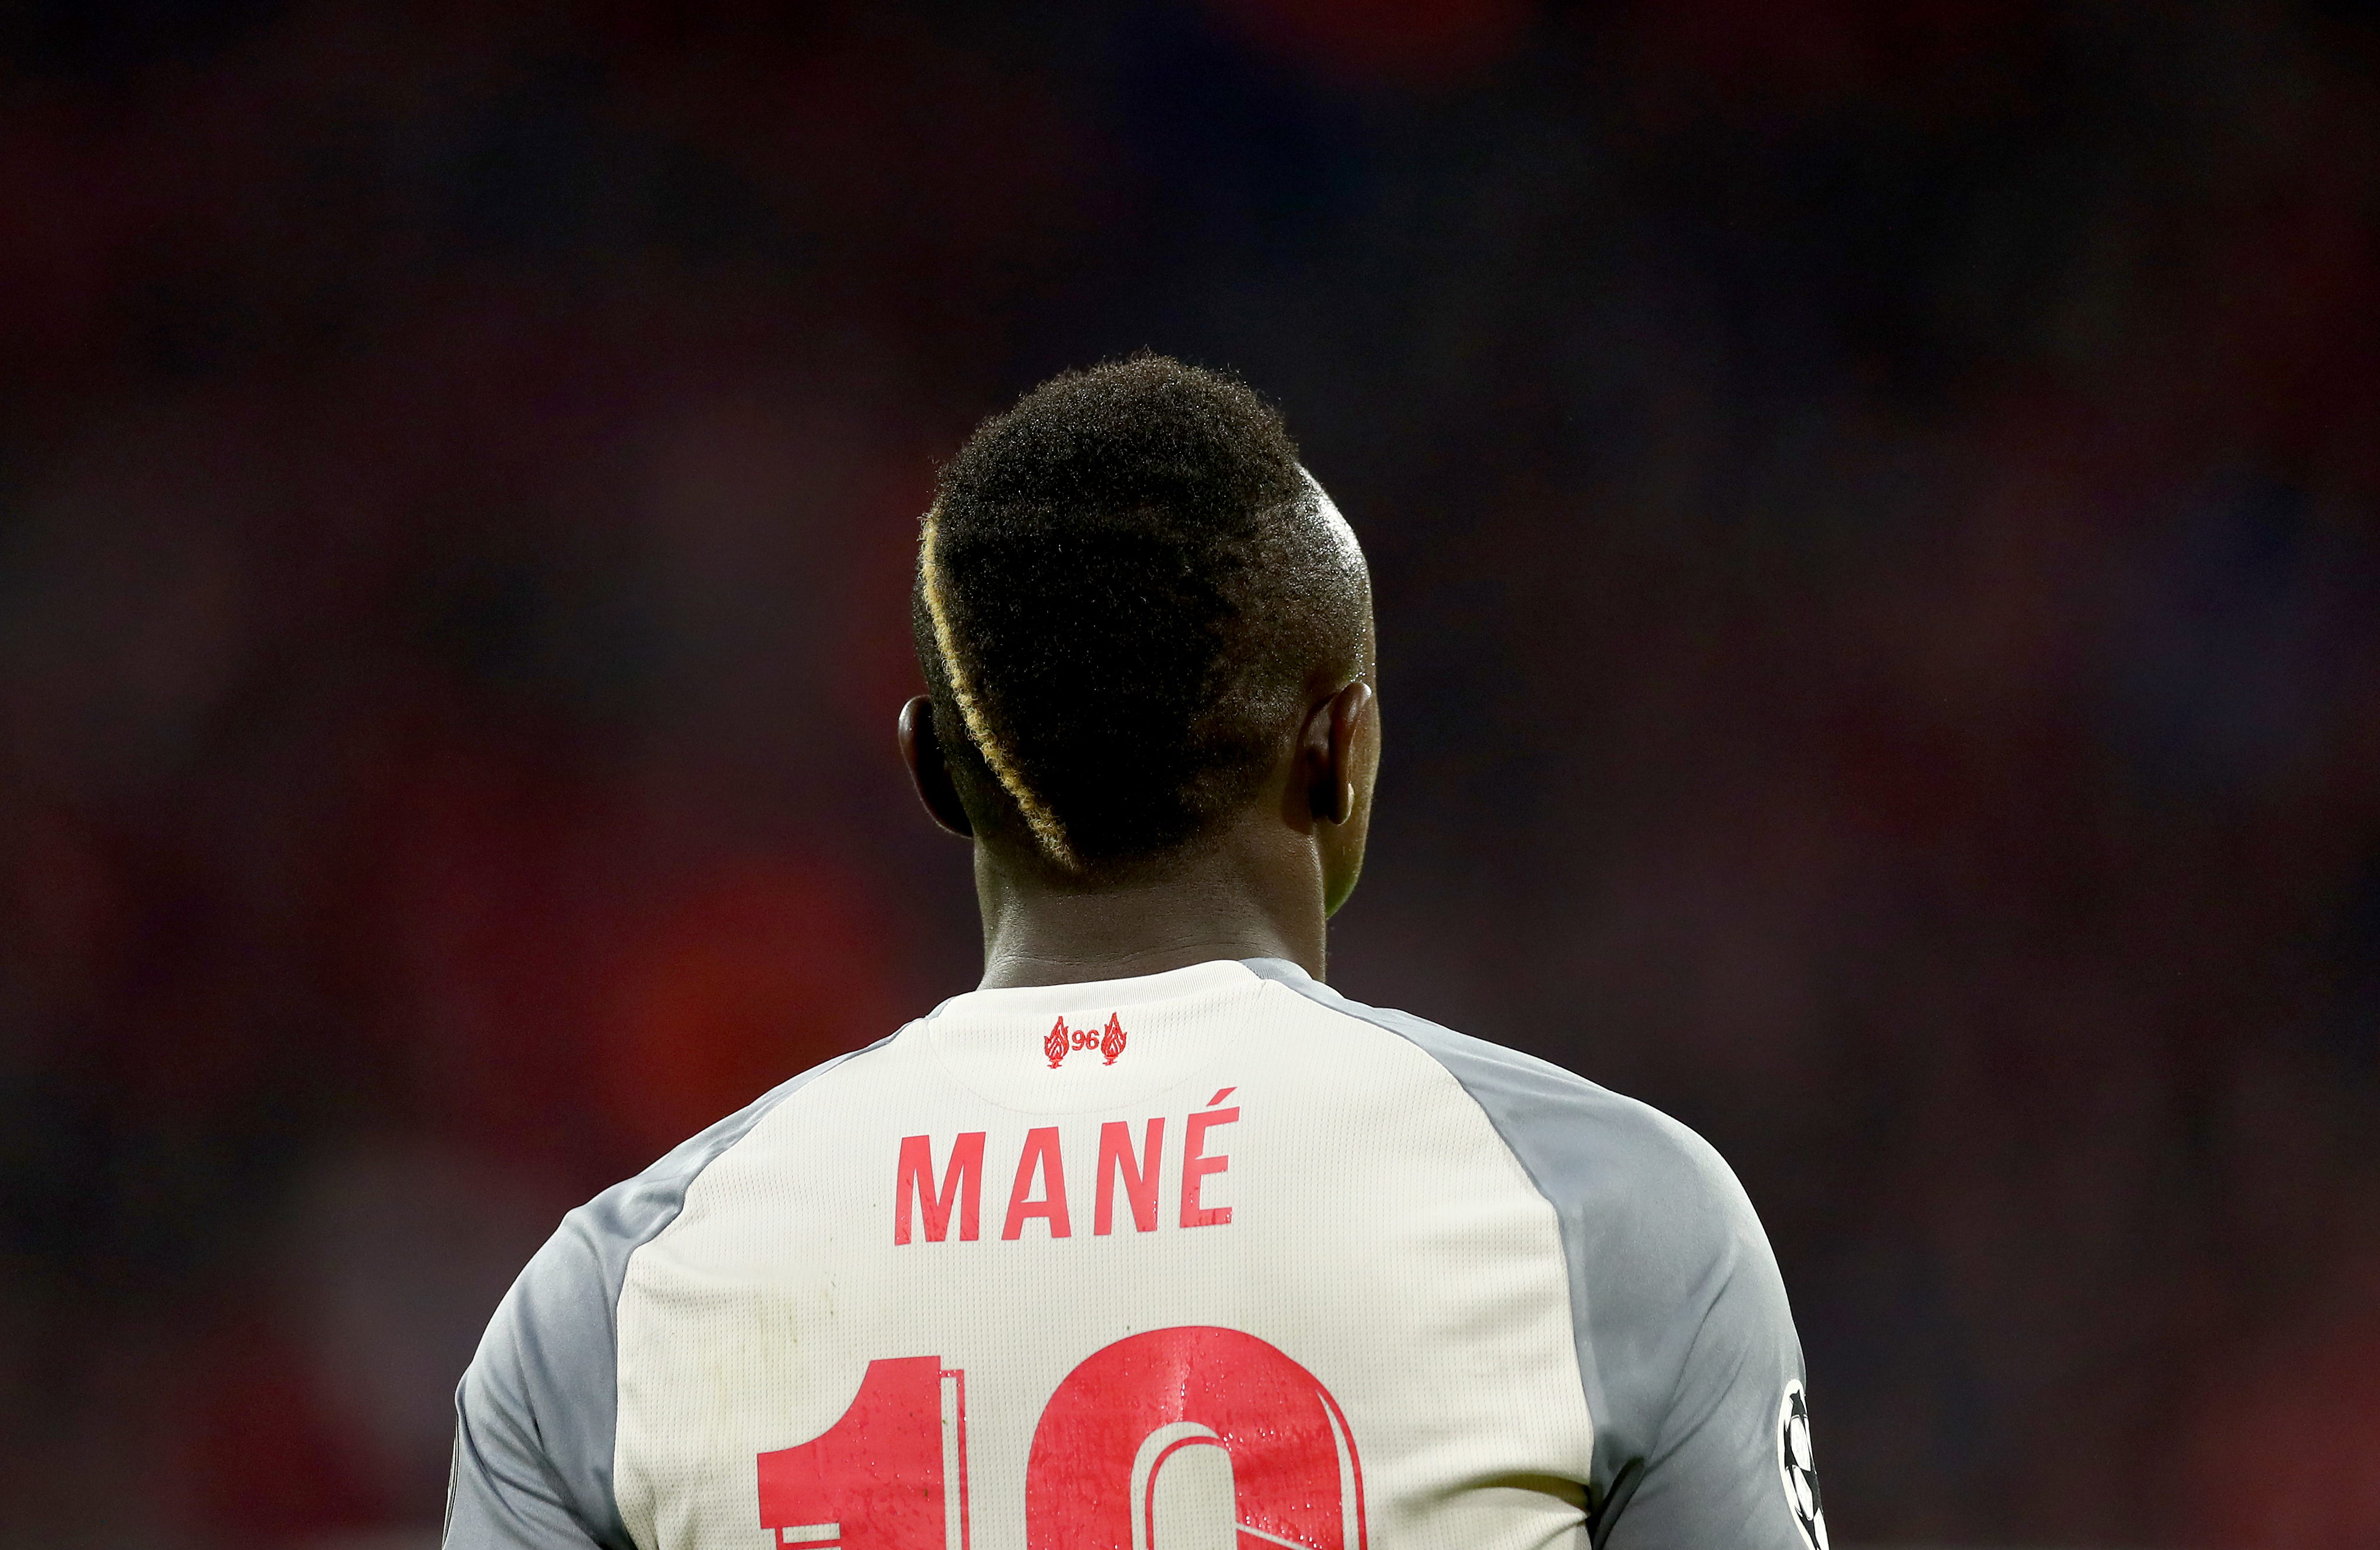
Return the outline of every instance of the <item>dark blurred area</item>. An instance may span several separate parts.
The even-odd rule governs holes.
[[[913,687],[905,586],[930,470],[978,418],[1054,369],[1149,346],[1241,371],[1276,401],[1375,559],[1390,748],[1370,878],[1339,924],[1332,978],[1348,992],[1536,1050],[1679,1114],[1733,1160],[1777,1241],[1807,1347],[1829,1511],[1841,1540],[2301,1547],[2380,1544],[2380,32],[2349,6],[1828,0],[1244,0],[1117,6],[35,0],[0,21],[0,1468],[1,1545],[318,1546],[435,1531],[456,1374],[497,1295],[562,1210],[780,1079],[970,986],[978,966],[965,855],[917,814],[892,755],[892,711]]]

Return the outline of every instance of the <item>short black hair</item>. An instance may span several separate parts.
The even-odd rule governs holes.
[[[1305,470],[1279,414],[1235,377],[1146,354],[1052,378],[980,427],[940,473],[936,501],[924,522],[912,611],[917,649],[930,691],[936,732],[978,830],[1023,830],[1031,848],[1062,870],[1076,873],[1174,848],[1252,794],[1301,721],[1305,684],[1318,668],[1362,672],[1369,587],[1351,533]]]

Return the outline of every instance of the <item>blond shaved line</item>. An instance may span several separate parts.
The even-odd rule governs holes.
[[[947,681],[966,731],[992,772],[1017,805],[1031,832],[1050,857],[1070,870],[1081,869],[1058,817],[1031,792],[1022,774],[997,741],[961,663],[943,596],[936,551],[939,503],[927,515],[923,527],[920,560],[921,588]]]

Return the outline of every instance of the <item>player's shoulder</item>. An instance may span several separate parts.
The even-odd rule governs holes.
[[[496,1484],[506,1482],[582,1526],[599,1545],[626,1544],[610,1487],[616,1399],[617,1306],[632,1256],[675,1220],[695,1181],[796,1095],[891,1043],[897,1035],[799,1074],[683,1143],[647,1168],[569,1212],[522,1271],[494,1314],[458,1389],[458,1479],[480,1494],[468,1499],[501,1519],[522,1508],[492,1507]],[[513,1543],[475,1530],[459,1543]]]
[[[1620,1094],[1544,1059],[1449,1028],[1409,1012],[1357,1002],[1279,960],[1254,960],[1249,969],[1317,1004],[1404,1039],[1441,1066],[1477,1105],[1542,1192],[1560,1209],[1588,1207],[1659,1217],[1673,1222],[1700,1217],[1732,1230],[1751,1213],[1742,1186],[1718,1150],[1688,1126],[1644,1101]]]
[[[796,1095],[892,1042],[897,1034],[864,1048],[836,1057],[788,1080],[682,1143],[639,1172],[613,1185],[565,1215],[558,1228],[523,1269],[489,1327],[475,1366],[497,1375],[522,1361],[525,1331],[539,1331],[534,1346],[542,1352],[593,1350],[609,1347],[613,1312],[631,1256],[675,1220],[696,1179]],[[526,1387],[536,1387],[540,1377],[566,1388],[567,1373],[519,1374]]]

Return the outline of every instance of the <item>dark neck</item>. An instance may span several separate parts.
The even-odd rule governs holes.
[[[1011,866],[980,842],[976,848],[976,875],[985,940],[984,988],[1063,984],[1147,975],[1219,959],[1282,958],[1297,963],[1319,980],[1324,975],[1326,938],[1321,864],[1312,842],[1260,813],[1251,813],[1177,854],[1111,882],[1079,883],[1050,880],[1038,870]]]

